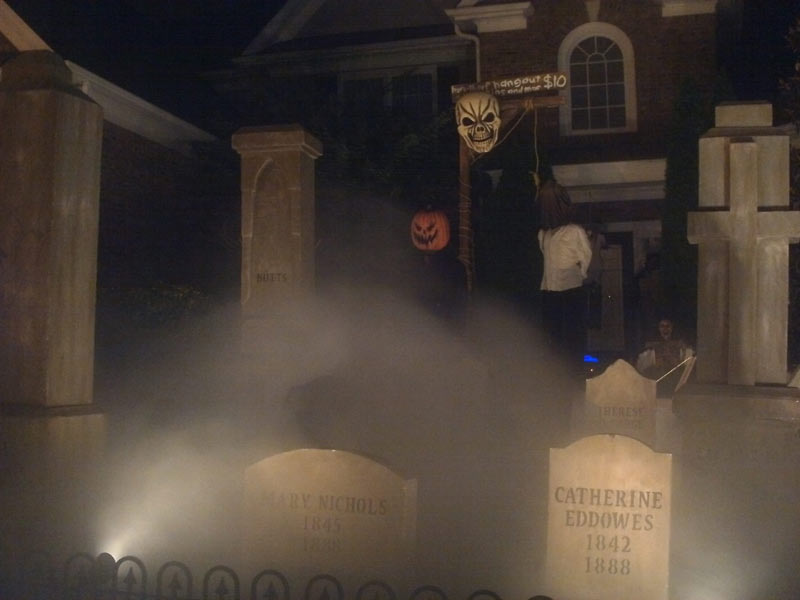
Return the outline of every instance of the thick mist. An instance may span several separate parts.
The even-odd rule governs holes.
[[[98,375],[97,400],[109,417],[109,450],[97,513],[96,549],[118,557],[130,553],[152,560],[180,560],[210,565],[236,556],[240,498],[243,469],[273,453],[304,447],[335,448],[361,453],[386,465],[407,478],[418,479],[418,541],[421,584],[454,581],[483,587],[517,578],[520,588],[534,584],[544,553],[547,447],[564,443],[570,404],[580,390],[539,342],[535,328],[510,307],[487,301],[471,305],[468,325],[458,331],[406,297],[385,290],[332,287],[310,300],[281,307],[264,323],[264,345],[245,355],[239,346],[240,320],[236,303],[216,308],[158,339],[128,339],[111,364],[103,364]]]
[[[168,560],[185,561],[199,571],[220,563],[237,566],[239,532],[247,525],[240,516],[244,468],[272,454],[298,448],[334,448],[360,453],[418,482],[417,571],[413,585],[436,584],[454,597],[489,588],[504,597],[529,597],[540,592],[546,550],[548,451],[569,442],[569,418],[573,402],[583,399],[584,379],[560,363],[542,342],[530,307],[497,299],[479,289],[471,297],[462,322],[445,318],[419,295],[425,257],[408,246],[409,213],[376,200],[366,190],[324,190],[334,199],[321,207],[318,231],[318,290],[312,297],[276,306],[248,336],[247,353],[241,346],[243,322],[237,299],[215,303],[181,321],[153,329],[127,325],[128,315],[103,315],[96,370],[96,403],[108,415],[108,450],[91,511],[95,546],[87,551],[139,555],[153,568]],[[676,596],[689,599],[790,598],[800,587],[796,568],[800,535],[800,481],[760,464],[744,464],[734,451],[710,448],[720,459],[674,457],[673,514],[671,575]],[[264,568],[281,568],[279,561],[264,556]]]

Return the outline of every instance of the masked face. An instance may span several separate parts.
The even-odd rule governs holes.
[[[467,146],[476,152],[481,153],[489,152],[497,143],[500,127],[502,122],[500,117],[499,102],[494,96],[485,92],[471,92],[463,96],[457,101],[455,109],[458,133],[464,139]]]

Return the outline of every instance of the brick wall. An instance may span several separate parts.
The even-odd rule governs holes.
[[[233,273],[225,273],[232,254],[237,255],[238,228],[239,194],[237,164],[186,156],[107,122],[104,126],[101,179],[99,259],[99,285],[104,286],[142,285],[155,282],[188,283],[204,287],[219,285],[225,277],[238,278],[238,265],[232,264]]]
[[[637,86],[638,131],[634,134],[618,134],[611,136],[578,136],[559,140],[562,145],[587,148],[586,156],[575,155],[576,159],[590,160],[591,146],[602,146],[607,153],[607,144],[620,144],[644,157],[663,150],[662,138],[669,122],[674,101],[683,77],[690,75],[709,93],[715,80],[715,14],[662,18],[660,5],[639,0],[602,1],[598,20],[617,26],[628,36],[633,46]],[[526,30],[482,34],[481,39],[482,78],[486,80],[509,77],[525,73],[557,71],[557,56],[559,45],[566,35],[575,28],[588,22],[584,0],[545,0],[537,3]],[[545,143],[558,142],[558,116],[556,110],[547,110],[540,118],[540,135]]]

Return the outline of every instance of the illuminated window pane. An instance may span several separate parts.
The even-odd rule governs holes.
[[[589,112],[590,129],[604,129],[608,127],[607,109],[604,107],[602,108],[592,108]]]
[[[606,74],[605,63],[598,63],[597,62],[588,64],[589,82],[595,84],[602,84],[606,82]]]
[[[625,109],[623,105],[622,107],[613,107],[609,109],[609,127],[624,127],[626,123]]]
[[[587,74],[586,69],[584,64],[577,65],[572,65],[570,68],[570,81],[575,85],[585,85],[587,82]]]
[[[605,86],[593,86],[589,88],[589,102],[590,106],[594,107],[601,106],[606,106],[608,103],[607,95],[607,91]]]
[[[623,56],[619,46],[608,37],[592,36],[581,41],[569,55],[572,128],[598,130],[626,127],[625,112],[625,82]]]
[[[572,127],[577,130],[582,129],[589,129],[588,115],[588,111],[584,109],[578,110],[572,110]]]
[[[587,106],[588,104],[587,88],[583,87],[576,87],[572,89],[571,97],[572,101],[572,106],[576,108],[582,108]]]

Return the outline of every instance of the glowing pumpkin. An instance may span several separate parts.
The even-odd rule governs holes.
[[[427,208],[417,212],[412,218],[411,227],[411,236],[412,242],[416,248],[428,252],[435,252],[443,249],[448,245],[450,238],[450,228],[449,221],[444,211]]]

